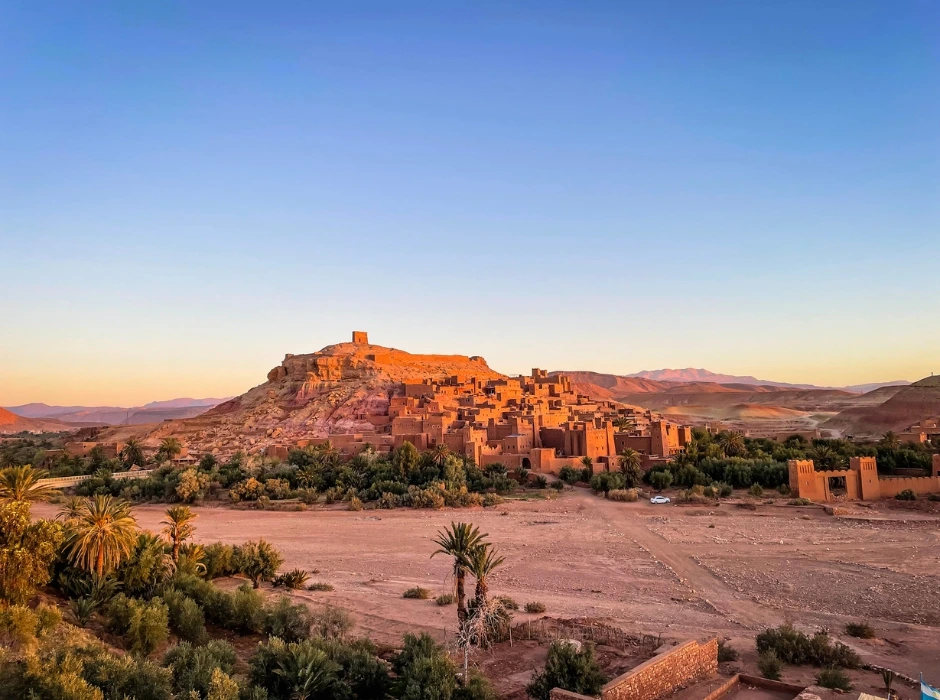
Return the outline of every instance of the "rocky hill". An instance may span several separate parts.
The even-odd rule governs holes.
[[[71,427],[57,420],[40,419],[26,418],[15,414],[5,409],[0,408],[0,434],[13,434],[23,432],[31,432],[35,433],[48,432],[58,432],[72,429]]]
[[[311,354],[287,355],[282,363],[268,373],[266,382],[193,418],[169,421],[136,429],[147,444],[155,445],[163,437],[174,435],[190,447],[199,450],[228,449],[234,444],[249,448],[306,438],[325,437],[332,433],[370,432],[373,428],[370,417],[386,415],[391,397],[403,394],[403,383],[459,375],[492,378],[505,376],[488,367],[483,358],[454,355],[421,355],[364,343],[344,343],[330,346]],[[133,432],[124,427],[111,430],[111,439],[125,439]]]
[[[940,414],[940,376],[931,376],[904,387],[892,387],[875,390],[869,394],[891,394],[885,401],[875,404],[848,408],[826,422],[823,427],[840,431],[844,434],[862,436],[880,436],[889,431],[902,431],[923,419],[937,418]]]

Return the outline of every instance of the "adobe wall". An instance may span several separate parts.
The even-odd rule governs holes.
[[[940,477],[933,476],[931,477],[883,477],[879,480],[880,492],[882,497],[893,497],[902,491],[909,489],[918,495],[925,495],[933,493],[940,493]]]
[[[626,673],[612,680],[603,687],[601,695],[602,700],[657,700],[672,694],[675,690],[716,672],[718,665],[717,659],[718,647],[717,637],[703,643],[692,640],[655,657]]]

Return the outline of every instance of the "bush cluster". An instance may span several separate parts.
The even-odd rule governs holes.
[[[775,628],[770,628],[759,633],[756,639],[757,651],[762,654],[773,651],[782,662],[797,665],[811,665],[823,667],[834,666],[844,668],[855,669],[861,667],[861,660],[853,650],[840,642],[833,642],[825,631],[820,631],[810,637],[788,624]]]

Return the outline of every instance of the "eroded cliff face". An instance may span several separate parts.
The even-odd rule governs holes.
[[[169,435],[177,436],[192,449],[227,452],[237,449],[257,449],[270,444],[289,444],[302,438],[321,438],[332,434],[373,432],[387,414],[391,397],[404,395],[403,384],[458,375],[495,378],[504,376],[490,369],[483,358],[454,355],[418,355],[376,345],[344,343],[330,346],[311,354],[287,355],[282,363],[268,372],[267,382],[195,418],[164,423],[147,433],[144,439],[152,444]]]

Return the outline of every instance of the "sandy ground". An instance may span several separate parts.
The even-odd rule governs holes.
[[[455,607],[401,598],[402,591],[418,584],[439,593],[452,589],[448,559],[432,556],[434,535],[454,519],[477,523],[507,558],[491,583],[491,592],[524,602],[541,601],[552,617],[597,619],[633,634],[678,639],[720,634],[743,653],[735,668],[756,674],[754,637],[761,629],[788,621],[809,632],[821,627],[859,652],[864,660],[940,684],[940,515],[899,510],[889,503],[875,508],[851,508],[848,517],[828,516],[821,508],[762,505],[754,512],[725,503],[717,507],[613,503],[578,488],[552,501],[511,501],[490,509],[361,511],[316,508],[303,512],[249,511],[218,507],[198,507],[196,541],[238,543],[261,536],[283,551],[286,568],[300,567],[312,572],[311,581],[328,581],[336,591],[294,593],[313,604],[322,601],[348,608],[356,617],[359,630],[381,643],[396,644],[405,632],[425,629],[444,641],[453,636]],[[166,506],[148,505],[134,508],[140,526],[157,532]],[[865,619],[879,632],[877,640],[857,640],[843,635],[845,622]],[[878,691],[881,678],[867,671],[853,674],[857,691]],[[787,667],[783,680],[811,684],[815,669]],[[53,515],[55,506],[36,505],[36,516]],[[523,683],[528,671],[519,667],[516,681]],[[519,611],[516,622],[537,619]]]

